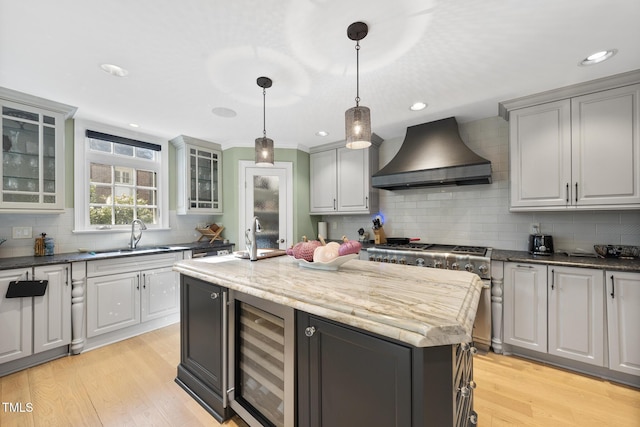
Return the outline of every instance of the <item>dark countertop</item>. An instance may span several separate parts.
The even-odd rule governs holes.
[[[102,250],[95,252],[87,252],[63,253],[50,256],[26,256],[18,257],[0,258],[0,270],[4,270],[64,263],[116,258],[134,255],[149,255],[187,250],[197,250],[220,249],[230,246],[233,247],[233,243],[226,244],[219,242],[210,243],[206,241],[201,242],[195,242],[164,245],[148,246],[140,246],[133,251],[122,253],[110,252],[110,250]]]
[[[558,253],[549,256],[533,255],[525,251],[516,251],[493,249],[491,257],[493,261],[524,262],[528,263],[552,265],[610,270],[636,272],[640,272],[640,259],[626,259],[602,258],[579,256],[574,256]]]

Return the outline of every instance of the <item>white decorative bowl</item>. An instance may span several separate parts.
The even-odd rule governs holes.
[[[347,254],[349,255],[340,256],[328,262],[309,262],[303,259],[297,259],[299,266],[306,268],[313,269],[330,271],[334,271],[338,270],[340,266],[350,260],[358,258],[358,254]]]

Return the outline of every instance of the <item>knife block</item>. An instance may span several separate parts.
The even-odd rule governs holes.
[[[374,234],[374,243],[377,244],[383,244],[387,241],[385,233],[383,228],[381,226],[379,229],[375,229],[373,230]]]

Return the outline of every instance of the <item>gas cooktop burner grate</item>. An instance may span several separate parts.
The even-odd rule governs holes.
[[[487,250],[487,247],[457,245],[447,245],[423,243],[408,243],[404,244],[396,243],[387,243],[374,246],[379,249],[394,250],[407,250],[419,252],[420,251],[426,252],[462,254],[484,256]]]
[[[486,248],[484,247],[472,246],[455,246],[452,251],[454,253],[460,253],[478,255],[482,256],[486,253]]]

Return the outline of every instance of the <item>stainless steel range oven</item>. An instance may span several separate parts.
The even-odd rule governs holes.
[[[478,275],[483,280],[483,287],[474,325],[473,334],[475,345],[479,350],[489,351],[491,341],[491,270],[490,265],[492,249],[485,247],[448,245],[410,242],[407,238],[405,242],[380,244],[367,249],[369,261],[384,262],[415,266],[456,270],[465,270]]]

